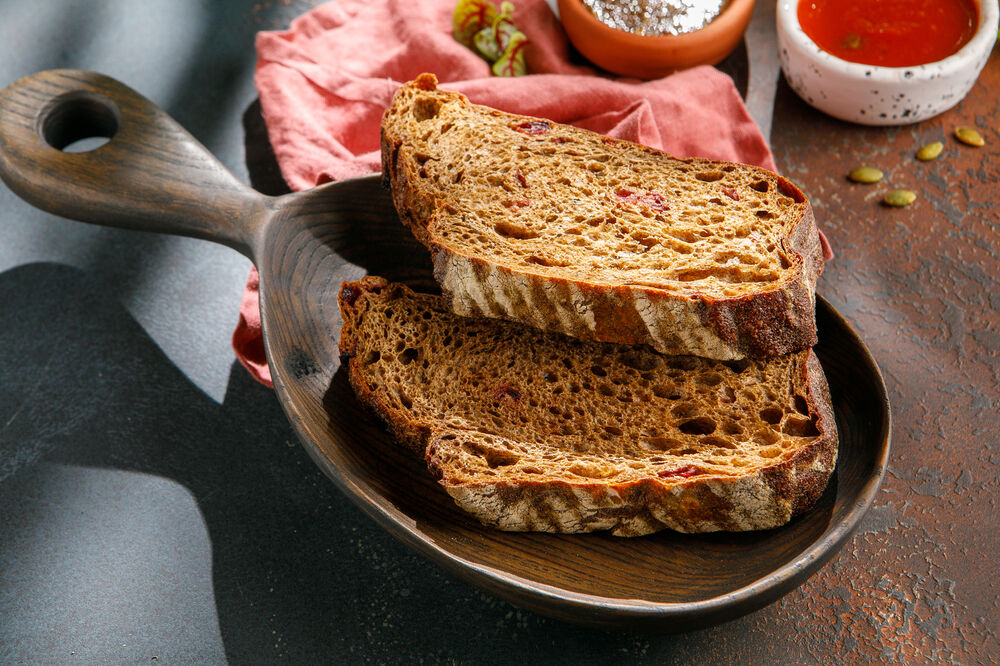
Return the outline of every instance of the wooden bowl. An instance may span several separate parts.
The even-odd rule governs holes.
[[[827,375],[840,438],[839,459],[834,477],[815,508],[778,529],[745,533],[683,534],[666,531],[640,538],[619,538],[603,533],[577,535],[503,532],[484,526],[459,509],[428,472],[424,461],[394,441],[377,419],[355,399],[339,355],[340,316],[336,298],[341,283],[370,273],[423,290],[435,288],[429,254],[402,225],[378,176],[347,180],[279,197],[267,197],[245,187],[164,112],[116,80],[91,72],[60,70],[28,76],[0,92],[0,178],[22,198],[51,213],[98,224],[186,235],[224,244],[253,258],[261,275],[261,311],[266,350],[279,401],[310,456],[344,494],[387,531],[444,569],[519,606],[559,619],[607,630],[674,632],[706,627],[761,608],[799,585],[836,553],[855,530],[875,497],[887,461],[890,432],[889,404],[877,365],[848,323],[820,298],[817,303],[818,355]],[[88,153],[67,153],[59,150],[79,138],[106,136],[111,140]]]
[[[635,34],[612,28],[599,20],[578,0],[557,0],[561,21],[573,45],[591,62],[613,73],[643,79],[659,78],[676,71],[700,65],[716,65],[732,52],[740,42],[750,20],[755,0],[732,0],[719,16],[702,29],[677,35],[648,36]]]

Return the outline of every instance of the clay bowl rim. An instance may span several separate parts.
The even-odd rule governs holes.
[[[744,9],[748,18],[752,12],[756,0],[732,0],[720,14],[703,27],[696,30],[676,35],[641,35],[614,28],[600,21],[584,7],[582,0],[558,0],[561,21],[565,22],[565,13],[571,14],[576,21],[586,27],[587,31],[601,41],[615,44],[633,51],[645,52],[693,49],[705,43],[728,39],[733,35],[741,36],[745,32]]]

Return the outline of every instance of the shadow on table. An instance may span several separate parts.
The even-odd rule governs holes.
[[[34,465],[52,463],[134,471],[168,478],[190,490],[202,514],[212,543],[214,598],[227,657],[238,664],[283,657],[304,662],[356,655],[358,659],[393,662],[414,654],[444,661],[538,658],[558,659],[584,651],[584,662],[631,656],[648,640],[584,630],[521,611],[450,576],[396,542],[345,499],[313,464],[298,443],[272,392],[253,381],[241,367],[234,365],[223,405],[206,396],[173,365],[136,321],[88,274],[64,265],[32,263],[0,274],[0,300],[4,305],[0,328],[0,363],[12,370],[0,396],[0,459],[10,462],[19,447],[31,447],[35,459],[3,467],[8,478],[29,472]],[[656,638],[657,655],[683,654],[693,647],[690,634],[684,639]],[[12,526],[0,524],[0,542]]]

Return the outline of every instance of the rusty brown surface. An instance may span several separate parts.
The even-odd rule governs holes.
[[[1000,53],[996,50],[976,86],[962,104],[938,117],[906,128],[866,128],[837,121],[809,108],[783,83],[776,98],[772,143],[779,169],[804,189],[837,254],[817,288],[856,328],[881,366],[892,403],[893,437],[889,468],[879,496],[858,534],[832,563],[778,604],[777,612],[762,612],[755,618],[763,630],[795,631],[808,658],[834,654],[851,662],[881,657],[884,661],[988,663],[1000,655],[997,633],[1000,587],[995,571],[998,549],[997,489],[1000,476],[1000,400],[1000,99]],[[909,208],[895,209],[880,204],[881,196],[891,188],[912,189],[919,197]],[[851,169],[864,165],[877,166],[886,178],[876,185],[852,184],[845,177]],[[987,144],[979,149],[960,144],[951,134],[958,125],[977,125]],[[918,162],[913,155],[920,146],[940,140],[946,147],[937,161]]]

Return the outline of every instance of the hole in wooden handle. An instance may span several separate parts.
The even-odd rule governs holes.
[[[60,95],[49,102],[39,115],[39,128],[42,138],[52,147],[65,152],[84,152],[96,149],[112,138],[120,126],[121,114],[117,105],[110,99],[100,94],[84,91],[74,91]]]

